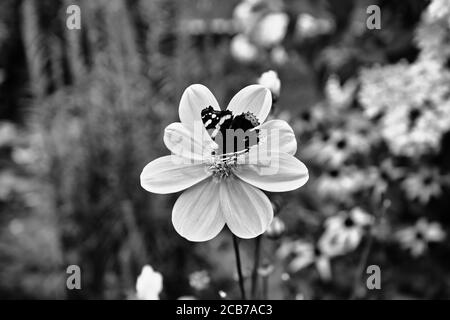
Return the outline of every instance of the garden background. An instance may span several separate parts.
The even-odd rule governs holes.
[[[138,178],[146,163],[169,152],[163,144],[164,127],[178,119],[178,103],[185,87],[197,82],[208,86],[224,105],[240,88],[257,82],[263,72],[274,69],[281,81],[281,90],[271,117],[284,119],[294,128],[298,143],[297,157],[308,166],[311,175],[306,186],[293,192],[269,195],[280,223],[262,238],[260,279],[265,292],[258,296],[276,299],[450,299],[450,244],[445,236],[450,226],[450,134],[450,4],[445,0],[424,1],[350,0],[221,1],[217,0],[4,0],[0,2],[0,297],[6,299],[134,299],[137,277],[147,263],[163,276],[162,300],[188,296],[199,298],[238,298],[232,242],[228,230],[206,243],[190,243],[178,235],[171,224],[171,210],[177,195],[157,195],[144,192]],[[332,272],[328,277],[317,263],[317,244],[334,217],[347,217],[358,211],[370,216],[369,223],[356,230],[346,249],[328,257]],[[81,267],[82,290],[66,290],[66,266],[75,264]],[[381,290],[366,289],[367,265],[378,265],[381,270]],[[81,30],[68,30],[66,8],[74,3],[81,8]],[[255,240],[241,241],[245,275],[251,274]],[[368,5],[381,7],[381,29],[367,29]],[[287,24],[261,25],[265,16],[281,12]],[[246,1],[252,12],[236,11],[236,7]],[[265,37],[281,27],[282,36]],[[250,17],[256,17],[255,23],[248,25]]]

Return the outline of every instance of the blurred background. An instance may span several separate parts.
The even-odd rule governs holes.
[[[277,216],[268,232],[259,239],[261,247],[257,297],[279,299],[450,299],[450,246],[446,235],[450,225],[450,59],[450,4],[445,0],[369,0],[247,0],[243,1],[195,0],[4,0],[0,2],[0,299],[130,299],[136,297],[136,280],[144,265],[149,265],[164,278],[160,299],[175,299],[186,296],[202,299],[239,298],[231,237],[225,229],[217,238],[205,243],[190,243],[178,235],[171,224],[171,209],[178,195],[158,195],[145,192],[140,186],[139,176],[146,163],[169,152],[163,144],[163,129],[178,118],[178,103],[184,89],[194,82],[209,86],[223,106],[241,87],[258,82],[262,73],[273,69],[281,82],[281,91],[271,87],[276,98],[271,117],[284,119],[294,128],[298,141],[297,157],[309,167],[310,179],[306,186],[293,192],[269,195]],[[251,277],[256,240],[241,241],[245,276]],[[75,264],[81,267],[81,290],[66,290],[67,266]],[[368,265],[379,265],[381,272],[381,289],[369,290],[366,285]],[[70,30],[66,25],[69,5],[78,5],[81,11],[81,29]],[[368,5],[379,5],[381,29],[369,29],[366,24]]]

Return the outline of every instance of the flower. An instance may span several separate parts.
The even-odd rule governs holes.
[[[304,149],[308,154],[308,156],[316,158],[317,161],[323,164],[327,164],[334,167],[342,166],[345,163],[353,156],[356,154],[366,154],[370,149],[368,138],[362,133],[358,132],[357,128],[347,128],[347,130],[337,129],[331,132],[331,134],[326,133],[320,136],[315,136],[310,140],[309,145]]]
[[[227,293],[225,291],[221,290],[218,291],[219,296],[221,299],[225,299],[227,297]]]
[[[423,254],[428,247],[428,242],[440,242],[444,240],[446,234],[439,223],[435,222],[429,222],[424,218],[420,218],[415,225],[399,230],[395,235],[400,244],[402,248],[409,250],[413,256],[419,256]]]
[[[357,87],[357,81],[353,80],[349,80],[342,85],[340,84],[340,80],[337,75],[333,74],[328,79],[325,86],[325,92],[328,102],[329,100],[330,105],[339,108],[347,108],[351,103],[354,97]]]
[[[434,153],[440,149],[442,136],[450,130],[450,90],[447,84],[450,80],[450,73],[440,62],[429,59],[419,59],[411,64],[400,62],[396,64],[382,67],[378,66],[371,69],[366,69],[361,72],[361,90],[359,90],[359,100],[367,117],[372,119],[378,124],[376,129],[386,141],[391,152],[395,155],[414,157]]]
[[[268,237],[272,239],[277,239],[283,234],[286,229],[285,223],[278,217],[274,217],[272,221],[272,222],[267,230],[266,234],[267,236]]]
[[[13,145],[17,139],[17,130],[14,124],[9,122],[0,122],[0,147],[9,146]]]
[[[252,38],[255,43],[262,47],[266,48],[270,48],[274,47],[278,45],[282,42],[285,37],[289,21],[289,18],[287,14],[282,12],[274,12],[266,15],[261,19],[260,19],[252,32]]]
[[[288,58],[286,50],[281,46],[282,42],[286,35],[289,22],[289,18],[287,14],[282,12],[283,4],[281,0],[242,0],[235,8],[233,12],[233,23],[238,33],[232,40],[231,45],[231,53],[237,60],[247,63],[254,61],[259,55],[266,56],[269,54],[268,58],[278,65],[284,64]]]
[[[356,249],[365,233],[365,228],[371,226],[374,222],[374,218],[360,208],[356,207],[349,212],[342,212],[335,216],[329,217],[325,222],[325,231],[321,237],[322,247],[326,248],[327,252],[345,253],[350,251]]]
[[[277,65],[284,65],[289,59],[289,55],[285,48],[282,46],[275,46],[270,52],[270,59]]]
[[[405,179],[402,183],[402,187],[410,200],[418,200],[422,204],[426,204],[434,197],[440,196],[442,192],[440,180],[440,174],[436,169],[432,169],[423,167],[418,171],[409,173]]]
[[[195,289],[200,291],[205,289],[209,286],[210,282],[210,278],[207,271],[205,270],[201,270],[203,271],[198,271],[194,272],[189,275],[189,283],[191,287]]]
[[[289,281],[291,277],[290,277],[289,273],[285,272],[283,272],[280,277],[282,281]]]
[[[366,173],[351,165],[350,167],[332,168],[322,175],[317,179],[316,188],[319,195],[325,198],[330,198],[342,200],[347,200],[351,199],[349,196],[367,187],[367,182],[372,182],[367,179]]]
[[[311,38],[321,35],[327,34],[332,32],[335,28],[335,24],[333,20],[324,18],[317,18],[307,13],[302,13],[298,15],[296,23],[296,30],[297,34],[300,39]]]
[[[251,43],[245,35],[239,34],[232,38],[230,46],[231,54],[236,60],[246,63],[249,63],[254,61],[258,58],[259,52],[257,47]]]
[[[315,266],[322,280],[327,280],[331,279],[331,272],[330,259],[332,256],[325,249],[327,248],[322,248],[322,244],[320,241],[316,246],[310,243],[302,240],[298,240],[285,243],[278,249],[277,254],[282,260],[290,256],[294,256],[288,266],[288,270],[295,273],[311,265]]]
[[[259,78],[257,82],[261,85],[265,87],[270,90],[272,94],[275,98],[279,96],[281,87],[281,82],[276,71],[270,70],[271,71],[264,72]]]
[[[226,224],[232,233],[241,238],[253,238],[266,231],[273,218],[273,208],[268,198],[260,189],[271,192],[283,192],[296,189],[304,185],[308,179],[308,171],[305,165],[293,156],[296,151],[296,140],[292,129],[285,121],[273,120],[263,123],[270,111],[272,100],[269,90],[259,85],[250,85],[238,92],[231,100],[226,110],[220,110],[218,102],[210,91],[204,85],[196,84],[187,88],[181,98],[179,109],[180,122],[170,124],[165,130],[164,142],[173,155],[159,158],[146,165],[141,174],[141,185],[146,191],[163,194],[173,193],[185,190],[177,200],[172,210],[172,220],[175,230],[182,236],[191,241],[206,241],[215,237]],[[237,136],[240,131],[246,135]]]
[[[447,18],[448,20],[449,26],[450,24],[450,18],[449,20],[450,13],[450,9],[446,0],[433,0],[428,7],[427,10],[426,14],[430,16],[431,20],[436,20],[443,19]]]
[[[156,273],[150,265],[145,265],[142,269],[141,273],[137,279],[136,286],[137,298],[141,300],[159,300],[159,294],[161,293],[163,285],[162,281],[163,281],[162,275],[158,271]]]
[[[246,0],[241,2],[234,8],[233,15],[233,20],[237,29],[241,31],[247,35],[255,25],[263,13],[261,10],[257,10],[258,7],[261,7],[262,1],[254,1]]]

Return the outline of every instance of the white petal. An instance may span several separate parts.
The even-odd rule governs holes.
[[[272,98],[270,90],[260,85],[249,85],[241,90],[233,97],[228,105],[227,110],[231,110],[234,115],[239,115],[242,113],[250,112],[254,114],[258,119],[259,123],[263,123],[267,117],[270,111],[272,104]]]
[[[221,184],[220,192],[221,208],[227,225],[233,234],[240,238],[246,239],[255,237],[266,231],[273,218],[273,208],[267,196],[261,191],[248,184],[233,177],[227,177]]]
[[[327,229],[321,236],[318,242],[318,246],[323,255],[330,257],[334,257],[343,254],[345,251],[345,234],[339,230],[334,231],[336,232],[331,232]]]
[[[292,272],[296,272],[303,269],[308,266],[312,263],[314,262],[314,252],[312,246],[305,251],[301,252],[298,252],[296,256],[291,262],[288,267]]]
[[[325,257],[318,257],[316,261],[316,267],[320,276],[322,280],[327,281],[329,281],[331,278],[331,267],[329,259]]]
[[[429,227],[428,228],[424,233],[425,237],[428,241],[433,241],[438,242],[444,240],[445,236],[446,236],[445,232],[441,227],[439,223],[430,223]]]
[[[172,155],[173,156],[165,156],[156,159],[145,166],[140,176],[141,186],[146,190],[150,192],[162,194],[173,193],[181,191],[203,180],[212,174],[207,170],[204,164]]]
[[[199,125],[188,125],[178,122],[171,124],[165,128],[164,137],[164,143],[170,151],[176,155],[191,159],[202,161],[208,158],[213,150],[217,148],[217,144],[212,140],[210,136],[204,128],[203,124]]]
[[[363,236],[363,231],[357,227],[354,227],[344,232],[347,234],[346,239],[346,244],[347,250],[353,250],[357,248]]]
[[[358,207],[354,207],[350,213],[350,215],[354,222],[359,226],[363,226],[372,225],[374,221],[374,217],[369,214],[360,208]]]
[[[260,126],[260,135],[261,143],[267,144],[269,149],[275,151],[287,153],[291,155],[295,155],[297,148],[297,143],[295,135],[293,130],[286,121],[280,120],[270,120]]]
[[[278,153],[276,152],[265,155],[261,153],[254,156],[251,151],[246,163],[240,163],[233,172],[244,181],[266,191],[275,192],[282,192],[294,190],[302,186],[307,182],[309,177],[308,170],[304,164],[293,156],[286,153]]]
[[[219,193],[220,183],[216,182],[213,179],[209,179],[183,192],[174,205],[172,213],[172,222],[176,231],[183,237],[191,241],[206,241],[213,238],[223,229],[225,222],[222,214],[220,210],[220,201]]]
[[[188,87],[184,92],[181,98],[179,108],[179,115],[181,122],[186,124],[193,125],[196,121],[202,123],[201,116],[201,111],[211,105],[215,110],[220,110],[219,104],[214,96],[208,88],[203,85],[199,84],[195,84]]]

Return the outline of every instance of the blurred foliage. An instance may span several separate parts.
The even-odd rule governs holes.
[[[177,106],[183,90],[191,83],[205,83],[223,103],[244,85],[254,83],[262,72],[275,69],[283,86],[272,117],[285,119],[294,127],[299,143],[298,157],[307,164],[312,176],[306,187],[291,193],[269,195],[286,230],[276,239],[263,237],[261,281],[267,282],[269,298],[450,298],[449,241],[431,241],[417,257],[406,251],[414,242],[416,221],[423,216],[448,230],[449,190],[449,47],[450,15],[445,0],[415,0],[401,1],[308,0],[264,1],[270,4],[261,15],[284,12],[289,20],[285,34],[277,45],[258,47],[256,60],[240,61],[233,56],[233,38],[242,33],[232,22],[233,11],[240,1],[196,0],[72,0],[4,0],[0,4],[0,117],[5,120],[0,126],[0,298],[134,298],[137,275],[147,263],[164,276],[162,298],[174,299],[187,295],[218,300],[220,289],[237,298],[234,258],[227,230],[209,243],[193,244],[184,240],[172,229],[170,212],[177,195],[163,196],[146,193],[139,185],[139,174],[147,162],[168,152],[162,142],[163,128],[178,119]],[[330,218],[351,216],[358,209],[375,218],[368,228],[362,227],[356,246],[330,256],[332,272],[331,280],[325,280],[313,252],[331,227]],[[368,263],[382,266],[382,290],[365,291],[365,267]],[[72,263],[82,267],[82,291],[66,290],[66,267]],[[72,3],[81,6],[82,30],[67,30],[65,8]],[[366,7],[377,3],[382,9],[382,30],[366,29]],[[244,274],[251,273],[254,242],[243,241]],[[290,269],[290,259],[306,252],[310,260],[303,268]],[[416,228],[424,234],[435,232],[424,222]],[[288,255],[280,255],[280,247],[292,248]],[[249,37],[251,45],[258,46],[258,37]]]

